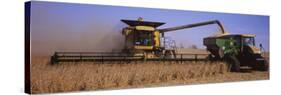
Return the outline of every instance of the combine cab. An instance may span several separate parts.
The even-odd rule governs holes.
[[[261,50],[255,46],[255,39],[254,41],[255,35],[235,34],[224,34],[222,35],[221,35],[209,37],[204,38],[204,45],[208,48],[206,49],[212,53],[209,56],[210,60],[225,60],[229,63],[230,63],[232,72],[233,71],[240,71],[240,66],[246,66],[251,67],[256,70],[259,70],[264,71],[268,70],[268,63],[265,59],[261,54]]]
[[[129,26],[124,28],[123,29],[122,33],[125,37],[125,44],[123,52],[132,53],[136,54],[137,55],[141,54],[145,54],[145,57],[148,58],[156,58],[160,56],[161,55],[156,55],[163,51],[161,50],[163,50],[164,47],[160,47],[160,32],[156,28],[166,23],[158,22],[143,21],[142,18],[137,19],[139,20],[120,20],[123,22],[127,24]]]

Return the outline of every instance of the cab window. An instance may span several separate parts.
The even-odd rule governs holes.
[[[243,45],[255,46],[253,45],[255,45],[254,40],[254,38],[252,37],[244,37],[243,40]]]
[[[150,31],[136,31],[134,37],[135,35],[134,39],[135,37],[135,45],[150,46],[152,45],[152,32]]]

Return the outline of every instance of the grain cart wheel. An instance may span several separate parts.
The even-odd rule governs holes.
[[[226,59],[227,62],[230,66],[230,71],[233,72],[240,72],[240,63],[238,59],[234,56],[232,55],[226,56],[227,58],[226,57],[227,61]]]
[[[218,53],[219,58],[223,58],[225,55],[224,54],[224,50],[221,48],[219,48]]]

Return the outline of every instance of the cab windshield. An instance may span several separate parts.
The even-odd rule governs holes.
[[[244,37],[243,40],[243,45],[252,46],[254,46],[255,45],[254,40],[254,38],[252,37]]]
[[[135,45],[150,46],[152,45],[152,32],[150,31],[136,31],[134,37],[135,35]]]

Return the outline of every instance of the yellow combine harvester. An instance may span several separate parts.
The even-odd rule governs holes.
[[[145,21],[144,22],[142,18],[137,19],[139,20],[120,20],[130,26],[123,28],[123,32],[122,32],[125,37],[125,45],[124,52],[137,54],[141,53],[142,54],[144,53],[145,58],[154,58],[171,57],[176,58],[177,52],[176,54],[175,48],[169,48],[171,49],[166,48],[167,46],[167,40],[164,35],[166,31],[167,32],[183,29],[191,28],[201,26],[212,24],[217,24],[220,28],[222,32],[223,33],[224,33],[224,29],[222,25],[219,21],[215,20],[186,25],[168,28],[162,29],[158,29],[156,28],[166,23],[158,22],[153,22]],[[171,46],[174,47],[176,46]]]

